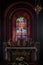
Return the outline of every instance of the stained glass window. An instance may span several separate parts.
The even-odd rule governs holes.
[[[18,38],[22,38],[22,39],[26,38],[27,32],[27,28],[26,19],[23,17],[18,17],[16,21],[16,37]]]

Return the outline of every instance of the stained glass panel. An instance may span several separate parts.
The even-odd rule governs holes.
[[[23,17],[19,17],[18,19],[17,17],[16,24],[16,34],[17,38],[26,38],[27,32],[27,28],[26,19]]]

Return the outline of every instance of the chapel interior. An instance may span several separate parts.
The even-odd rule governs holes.
[[[7,64],[8,65],[38,65],[38,64],[40,60],[40,42],[38,40],[38,31],[39,33],[38,28],[38,17],[40,10],[41,12],[41,7],[39,3],[38,4],[36,0],[36,3],[35,0],[32,4],[30,1],[30,0],[28,2],[26,1],[27,2],[21,1],[16,1],[18,2],[15,1],[9,4],[9,2],[6,8],[5,9],[3,16],[3,23],[4,21],[3,26],[3,41],[4,39],[3,46],[3,59]]]

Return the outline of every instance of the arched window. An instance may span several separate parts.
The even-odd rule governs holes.
[[[12,29],[13,29],[12,33],[13,31],[12,36],[12,40],[17,42],[19,38],[20,41],[22,39],[26,41],[29,41],[30,37],[30,15],[23,11],[24,12],[21,11],[16,13],[15,14],[13,17],[13,26]]]
[[[23,17],[18,17],[16,21],[16,37],[17,39],[21,38],[22,39],[26,39],[27,33],[27,26],[26,19]]]

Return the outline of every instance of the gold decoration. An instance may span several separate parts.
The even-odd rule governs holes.
[[[41,10],[43,8],[41,6],[37,4],[35,7],[35,11],[38,15]]]

